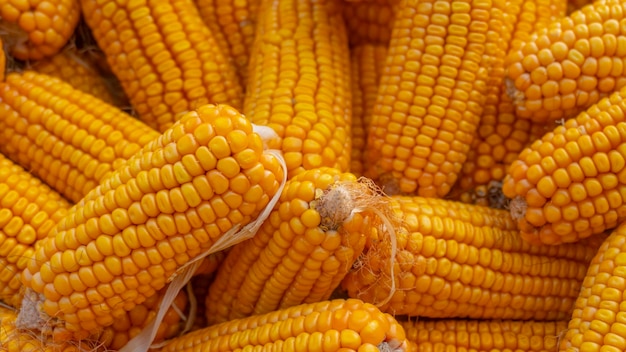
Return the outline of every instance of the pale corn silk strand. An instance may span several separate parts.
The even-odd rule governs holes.
[[[271,149],[267,149],[263,152],[269,154],[277,158],[283,170],[283,178],[277,191],[267,205],[255,220],[251,222],[242,228],[238,223],[220,237],[210,248],[179,268],[169,279],[170,283],[163,297],[156,316],[139,334],[134,337],[122,348],[117,352],[146,352],[151,348],[157,348],[163,346],[167,341],[154,346],[152,344],[163,318],[181,289],[188,283],[206,256],[228,248],[236,244],[253,237],[270,214],[280,198],[285,185],[287,181],[287,166],[281,151]],[[253,124],[253,131],[261,136],[263,142],[267,145],[270,140],[279,138],[276,133],[272,130],[263,126],[257,126]],[[193,319],[190,313],[188,320]],[[188,321],[186,325],[190,325]]]

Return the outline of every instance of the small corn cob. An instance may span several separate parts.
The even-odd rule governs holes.
[[[69,47],[52,56],[35,62],[28,69],[53,77],[55,77],[69,84],[74,88],[89,94],[111,105],[116,105],[116,101],[110,91],[104,78],[97,70],[95,66],[90,62],[87,56],[82,54],[74,47]]]
[[[77,25],[80,15],[80,8],[78,0],[60,0],[50,1],[28,0],[8,0],[0,3],[0,34],[3,38],[11,55],[22,60],[36,60],[56,54],[69,41]]]
[[[555,121],[574,116],[600,99],[626,85],[626,72],[623,61],[626,57],[626,33],[621,27],[621,23],[626,17],[625,3],[620,0],[602,0],[586,6],[534,33],[518,49],[512,49],[507,58],[507,76],[506,81],[508,93],[514,101],[516,117],[540,122]]]
[[[542,137],[520,153],[518,159],[512,163],[503,185],[504,195],[511,199],[511,212],[518,222],[523,238],[532,243],[556,244],[576,241],[618,226],[626,217],[626,201],[623,195],[626,190],[626,136],[622,131],[626,126],[626,87],[602,100],[575,118],[570,119]]]
[[[373,0],[375,1],[353,2],[345,2],[343,9],[343,15],[346,25],[350,45],[355,46],[363,44],[380,45],[386,46],[390,43],[392,29],[396,6],[399,0]]]
[[[15,307],[19,307],[22,297],[20,292],[22,285],[20,281],[22,271],[27,265],[28,261],[35,253],[35,243],[42,238],[46,237],[48,233],[67,212],[71,205],[61,196],[21,167],[0,154],[0,301]]]
[[[405,228],[397,233],[397,245],[392,278],[389,258],[392,252],[385,236],[372,237],[367,245],[363,255],[353,266],[353,271],[346,276],[342,285],[351,297],[378,304],[392,292],[392,298],[379,308],[390,314],[438,318],[453,318],[537,320],[555,320],[568,318],[581,286],[588,265],[600,244],[603,236],[595,237],[581,243],[558,246],[534,246],[522,240],[508,211],[431,198],[393,196],[395,212],[402,218]]]
[[[333,167],[346,172],[350,165],[350,128],[352,103],[351,99],[349,50],[339,0],[263,0],[259,7],[255,41],[251,52],[250,75],[248,81],[244,106],[244,115],[254,123],[271,127],[282,138],[280,148],[284,154],[290,178],[302,171],[324,166]]]
[[[210,253],[215,242],[236,244],[237,237],[231,233],[255,219],[278,190],[283,174],[282,167],[274,154],[264,153],[261,137],[252,131],[252,124],[233,108],[225,105],[207,105],[186,114],[162,135],[148,144],[77,203],[41,243],[35,257],[24,271],[22,281],[29,288],[23,304],[28,304],[28,310],[23,309],[24,327],[42,329],[42,334],[61,339],[82,339],[97,333],[172,281],[182,268],[199,255]],[[35,314],[35,319],[28,319],[30,314]]]
[[[105,53],[111,69],[122,85],[138,117],[150,126],[162,132],[176,121],[178,114],[191,110],[208,103],[225,104],[241,109],[243,92],[234,67],[217,46],[212,32],[203,22],[192,0],[147,0],[119,2],[90,0],[81,0],[83,15],[99,46]]]
[[[429,352],[434,351],[459,352],[463,351],[482,352],[504,351],[535,352],[557,352],[558,342],[567,327],[567,321],[522,321],[500,320],[487,321],[481,320],[419,320],[400,322],[405,330],[411,352]]]
[[[517,0],[508,2],[501,21],[490,21],[491,32],[496,32],[500,26],[499,35],[502,39],[500,47],[495,47],[491,54],[492,62],[485,62],[491,69],[490,78],[487,83],[488,91],[483,113],[473,142],[455,188],[451,193],[456,194],[450,198],[480,204],[487,200],[487,205],[499,207],[503,206],[502,195],[489,200],[481,196],[481,192],[491,194],[493,189],[489,184],[498,184],[503,180],[509,166],[517,157],[521,150],[548,131],[545,123],[537,123],[515,117],[513,103],[504,86],[504,64],[505,54],[509,48],[517,48],[530,37],[532,31],[546,27],[552,22],[565,15],[566,0],[543,0],[535,1]],[[495,193],[502,193],[499,189]]]
[[[350,166],[350,172],[359,176],[363,173],[364,165],[367,161],[363,159],[363,152],[366,146],[366,139],[368,127],[371,119],[371,115],[378,90],[378,84],[386,58],[387,52],[387,45],[361,44],[351,49],[352,97],[352,114],[351,135],[352,147]]]
[[[7,76],[5,82],[0,82],[0,151],[30,171],[71,201],[77,202],[98,184],[108,174],[122,164],[150,141],[158,137],[159,133],[120,110],[51,76],[30,71],[20,73],[12,73]]]
[[[226,57],[233,61],[242,85],[245,86],[247,80],[250,50],[254,41],[255,31],[256,17],[260,0],[194,0],[201,16],[204,22],[213,33],[217,44]]]
[[[141,304],[136,306],[125,315],[116,319],[114,323],[103,331],[98,340],[105,347],[113,351],[117,351],[127,344],[129,340],[139,334],[142,330],[156,315],[159,308],[159,304],[166,290],[161,290]],[[170,338],[174,337],[183,330],[183,318],[182,313],[186,310],[188,301],[186,291],[180,291],[174,301],[174,303],[168,310],[165,317],[160,325],[155,338],[152,344],[158,344]]]
[[[16,328],[17,312],[0,306],[0,351],[7,352],[107,352],[106,348],[96,341],[86,341],[76,342],[72,341],[59,343],[43,338],[32,331],[24,331]]]
[[[233,247],[219,268],[206,300],[206,315],[209,325],[254,315],[261,314],[305,303],[312,303],[328,299],[361,253],[369,233],[373,231],[375,221],[369,212],[354,213],[365,200],[383,210],[385,203],[381,197],[374,194],[366,183],[360,184],[352,173],[344,173],[332,168],[319,168],[305,171],[289,180],[275,208],[254,238]]]
[[[181,352],[202,351],[207,352],[231,350],[258,351],[358,351],[364,352],[385,351],[406,351],[407,345],[404,331],[400,325],[392,316],[383,313],[374,306],[355,299],[326,301],[301,305],[260,315],[234,320],[205,328],[171,340],[160,352]]]
[[[576,301],[567,332],[561,340],[559,351],[566,352],[588,351],[593,352],[620,352],[626,350],[626,331],[624,327],[624,315],[622,308],[626,301],[623,294],[626,290],[626,224],[622,224],[610,234],[604,242],[591,262],[578,297]]]
[[[456,180],[473,140],[485,99],[487,70],[480,65],[484,55],[491,11],[504,8],[504,1],[476,0],[402,0],[398,6],[387,59],[381,80],[368,137],[366,156],[368,166],[365,175],[380,183],[386,189],[397,189],[402,193],[416,193],[422,196],[443,197],[448,193]]]

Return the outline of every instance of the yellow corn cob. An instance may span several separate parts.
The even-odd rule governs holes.
[[[165,292],[164,288],[156,294],[148,298],[145,302],[136,306],[125,315],[116,319],[113,325],[105,329],[98,340],[105,347],[113,351],[117,351],[127,344],[129,340],[139,334],[148,323],[153,320],[156,315],[159,308],[159,304]],[[185,291],[180,291],[177,296],[172,307],[169,308],[158,330],[155,338],[152,344],[157,344],[175,336],[183,330],[183,323],[180,315],[185,313],[187,305],[187,296]]]
[[[5,41],[11,55],[22,60],[35,60],[56,54],[68,42],[76,27],[80,16],[80,9],[78,0],[58,0],[50,1],[28,0],[8,0],[0,3],[0,33]]]
[[[242,85],[245,86],[247,80],[250,50],[254,42],[255,32],[256,17],[260,0],[194,0],[201,16],[204,22],[210,29],[213,33],[217,44],[226,57],[233,61]]]
[[[392,29],[396,6],[399,0],[373,0],[375,1],[355,2],[345,2],[343,9],[343,16],[345,20],[349,40],[350,44],[355,46],[362,44],[382,45],[386,46],[390,43]]]
[[[312,303],[328,299],[362,251],[369,233],[373,231],[374,220],[368,212],[352,214],[361,206],[359,198],[370,198],[367,202],[376,202],[377,208],[384,209],[384,200],[372,193],[367,184],[359,184],[353,174],[341,172],[332,168],[319,168],[305,171],[289,180],[275,208],[254,238],[233,247],[219,268],[206,300],[206,315],[209,325],[286,308],[304,303]]]
[[[494,182],[498,184],[502,181],[510,164],[515,160],[522,149],[548,131],[545,124],[515,118],[513,104],[504,87],[504,60],[507,49],[520,47],[530,36],[532,31],[546,27],[553,21],[565,16],[566,0],[541,0],[537,1],[525,0],[507,1],[502,21],[490,21],[490,30],[497,33],[500,26],[501,46],[492,51],[493,62],[485,62],[491,70],[486,101],[476,135],[458,181],[453,192],[458,195],[451,197],[466,202],[486,200],[480,195],[482,189],[486,188],[493,189],[488,185]],[[491,206],[502,206],[502,197],[495,197]]]
[[[361,44],[351,49],[352,97],[352,114],[351,135],[352,147],[350,167],[350,172],[360,175],[363,173],[364,165],[367,161],[363,159],[363,151],[365,150],[367,131],[371,119],[371,115],[377,94],[378,90],[378,84],[386,58],[387,52],[387,45]]]
[[[583,286],[576,301],[567,332],[561,341],[559,351],[566,352],[600,352],[620,352],[626,350],[626,331],[624,327],[622,307],[626,300],[623,295],[626,288],[626,240],[626,223],[614,230],[601,246],[591,263],[587,271]]]
[[[224,243],[223,235],[232,236],[232,232],[254,220],[277,191],[283,176],[282,166],[273,154],[264,153],[261,137],[252,131],[252,124],[233,108],[225,105],[207,105],[187,113],[161,136],[149,143],[78,202],[41,243],[33,259],[23,273],[23,282],[29,289],[23,302],[30,308],[23,310],[25,328],[44,326],[42,332],[63,339],[72,338],[81,339],[99,331],[165,286],[177,274],[179,269],[201,254],[206,253],[219,238]],[[44,318],[45,325],[37,319],[25,320],[33,311]],[[237,238],[228,237],[225,243],[236,243]]]
[[[460,352],[464,351],[481,352],[505,351],[534,352],[556,352],[558,347],[558,341],[567,327],[567,321],[522,321],[500,320],[487,321],[475,320],[417,320],[419,321],[400,322],[405,330],[411,352],[428,352],[433,351]]]
[[[350,165],[350,133],[351,111],[349,53],[345,29],[338,0],[264,0],[259,7],[255,41],[251,52],[250,75],[248,80],[243,114],[256,124],[270,126],[282,138],[280,148],[284,153],[290,177],[306,170],[324,166],[334,167],[346,172]]]
[[[596,237],[582,243],[559,246],[534,246],[522,240],[508,211],[431,198],[393,196],[394,210],[402,217],[405,228],[397,233],[397,251],[395,257],[393,282],[396,288],[389,302],[380,307],[383,311],[399,315],[440,318],[515,319],[555,320],[568,318],[580,288],[588,265],[600,244],[602,237]],[[342,284],[350,296],[372,303],[380,302],[389,295],[392,281],[389,262],[390,252],[385,235],[370,239],[362,257],[353,266],[354,270],[346,276]]]
[[[13,160],[20,164],[70,200],[77,202],[100,182],[109,173],[118,167],[150,141],[158,137],[159,133],[118,109],[53,77],[30,71],[22,73],[12,73],[7,76],[5,82],[0,82],[0,151]]]
[[[33,256],[35,251],[34,244],[39,240],[46,237],[48,233],[67,212],[71,205],[61,197],[61,196],[21,167],[0,154],[0,301],[15,307],[19,307],[22,297],[20,291],[22,286],[20,280],[22,270],[27,266],[29,258]]]
[[[626,126],[626,88],[609,96],[576,117],[568,120],[521,152],[518,159],[512,163],[503,185],[504,195],[511,199],[511,212],[518,222],[523,238],[532,243],[558,244],[565,242],[573,242],[618,226],[626,217],[626,202],[623,197],[626,187],[626,136],[621,132]]]
[[[82,54],[74,47],[67,47],[67,48],[52,56],[33,63],[29,68],[34,71],[53,77],[55,77],[69,84],[74,88],[89,94],[109,104],[115,105],[116,102],[109,90],[105,80],[90,61],[87,56]]]
[[[226,104],[241,109],[243,92],[234,67],[220,50],[210,29],[205,26],[192,0],[147,0],[124,2],[104,2],[93,0],[81,0],[83,15],[99,46],[105,52],[112,70],[122,85],[138,117],[150,126],[162,132],[175,122],[177,115],[208,103]]]
[[[600,0],[589,6],[584,7],[566,17],[552,23],[547,27],[535,32],[517,49],[512,49],[507,58],[507,76],[506,81],[508,93],[513,99],[516,117],[542,122],[557,120],[573,116],[596,102],[601,98],[626,85],[626,75],[623,61],[626,57],[626,40],[619,25],[626,17],[626,13],[623,9],[623,0]]]
[[[357,300],[337,300],[301,305],[260,315],[230,321],[193,332],[172,340],[160,352],[180,352],[203,351],[207,352],[229,350],[262,351],[358,351],[364,352],[385,351],[405,351],[407,346],[404,330],[392,316],[383,313],[374,306]]]
[[[415,193],[423,196],[442,197],[449,192],[459,173],[473,139],[485,99],[487,72],[480,64],[484,54],[491,11],[504,8],[504,1],[472,0],[402,0],[398,6],[387,59],[382,77],[370,127],[366,157],[368,168],[365,175],[379,182],[387,188],[396,188],[403,193]]]
[[[0,306],[0,351],[7,352],[103,352],[107,352],[106,348],[96,341],[83,341],[79,342],[71,341],[58,343],[41,337],[36,332],[20,330],[16,328],[17,312]]]

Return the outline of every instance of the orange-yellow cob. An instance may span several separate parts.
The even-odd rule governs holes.
[[[270,127],[281,137],[280,148],[284,154],[290,178],[302,171],[324,166],[334,167],[344,172],[349,169],[351,148],[350,139],[351,107],[349,51],[345,29],[340,9],[341,0],[263,0],[259,7],[255,41],[251,53],[250,72],[247,87],[243,114],[254,123]]]
[[[380,45],[387,46],[390,42],[393,23],[396,7],[399,2],[398,0],[373,0],[375,1],[352,2],[345,1],[343,8],[343,15],[346,25],[350,45],[355,46],[363,44]]]
[[[390,263],[391,249],[386,234],[370,238],[362,257],[353,266],[354,270],[346,276],[342,284],[350,296],[367,302],[380,304],[383,311],[398,315],[439,318],[453,318],[537,320],[555,320],[568,318],[583,281],[587,267],[600,245],[602,237],[592,238],[581,243],[558,246],[535,246],[522,240],[508,211],[432,198],[392,196],[395,212],[403,219],[404,229],[397,231],[397,245],[392,277]],[[394,294],[388,302],[384,303],[390,293]]]
[[[22,294],[21,273],[35,253],[35,245],[37,241],[47,236],[48,233],[67,212],[71,205],[61,196],[21,167],[0,154],[0,301],[17,308],[21,304]]]
[[[28,289],[22,311],[24,328],[41,329],[42,334],[63,340],[68,338],[83,339],[99,332],[172,281],[181,284],[177,277],[181,267],[192,268],[189,261],[237,242],[236,229],[252,222],[269,203],[283,179],[282,167],[274,154],[264,152],[262,138],[253,132],[251,123],[233,108],[223,105],[207,105],[183,115],[179,121],[113,172],[74,206],[42,242],[23,274],[22,281]],[[220,248],[212,247],[220,239]]]
[[[242,85],[245,86],[247,80],[249,63],[250,50],[254,41],[256,20],[257,13],[260,0],[194,0],[195,3],[204,22],[210,29],[213,33],[217,44],[226,57],[233,61]]]
[[[70,39],[77,25],[80,15],[80,8],[78,0],[59,0],[51,1],[29,0],[7,0],[0,3],[0,34],[3,38],[11,55],[22,60],[36,60],[56,54]]]
[[[174,339],[163,348],[160,352],[183,352],[202,351],[207,352],[231,350],[256,351],[358,351],[362,352],[389,351],[406,352],[407,344],[404,331],[400,325],[392,316],[383,313],[374,306],[354,299],[348,300],[337,300],[306,304],[246,318],[233,320],[196,331]]]
[[[512,200],[510,206],[512,213],[519,223],[519,227],[525,240],[532,243],[556,244],[576,241],[618,226],[626,217],[626,202],[623,195],[626,190],[626,181],[624,174],[626,167],[625,151],[626,145],[626,135],[622,132],[626,125],[626,87],[602,100],[574,118],[568,120],[522,151],[516,161],[512,163],[503,185],[503,193]]]
[[[111,69],[122,85],[138,117],[150,126],[162,132],[176,121],[178,114],[191,110],[207,103],[226,104],[238,109],[242,106],[243,91],[234,67],[217,45],[213,33],[203,22],[192,0],[174,0],[170,1],[154,0],[122,2],[103,2],[95,0],[81,0],[83,17],[91,29],[99,47],[104,51]]]
[[[362,44],[358,45],[351,49],[352,97],[352,116],[351,133],[352,149],[350,165],[350,172],[360,176],[363,172],[364,166],[368,162],[362,158],[366,145],[367,132],[378,90],[378,84],[386,58],[387,52],[387,45]]]
[[[536,31],[518,48],[512,49],[507,58],[507,91],[513,100],[517,117],[541,122],[554,121],[574,116],[600,99],[626,85],[626,76],[623,61],[626,57],[626,38],[620,24],[626,17],[625,3],[620,0],[602,0],[580,9],[540,30]]]
[[[467,351],[478,352],[513,351],[522,352],[558,352],[558,343],[567,327],[567,320],[553,321],[522,321],[500,320],[427,320],[419,319],[415,321],[402,321],[401,324],[405,330],[411,352],[429,352],[433,351],[450,352],[463,352]]]
[[[289,179],[276,206],[255,237],[233,247],[219,268],[206,298],[206,315],[209,325],[254,315],[261,314],[305,303],[312,303],[329,299],[363,249],[368,235],[376,230],[376,226],[380,221],[371,211],[358,209],[368,206],[376,207],[383,213],[386,203],[367,183],[359,183],[353,174],[340,172],[332,168],[321,168],[306,171]]]
[[[626,330],[624,326],[622,308],[626,301],[623,294],[626,290],[626,224],[622,224],[612,232],[600,247],[588,268],[584,282],[576,301],[567,332],[560,341],[559,352],[620,352],[626,350]]]
[[[0,82],[0,152],[20,164],[71,201],[77,202],[98,184],[106,176],[121,165],[150,141],[158,137],[158,133],[141,122],[118,109],[53,77],[30,71],[20,73],[12,73],[7,76],[4,82]]]
[[[416,193],[423,196],[442,197],[449,192],[457,177],[466,158],[477,128],[485,99],[487,75],[488,71],[480,65],[485,53],[491,15],[494,9],[504,9],[504,1],[470,0],[453,1],[449,0],[402,0],[398,6],[386,63],[382,77],[369,131],[366,157],[368,168],[365,175],[383,184],[384,188],[396,188],[403,193]]]

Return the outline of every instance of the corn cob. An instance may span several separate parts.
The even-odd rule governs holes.
[[[384,185],[385,189],[396,188],[403,193],[416,193],[422,196],[443,197],[449,192],[459,173],[473,139],[485,99],[487,72],[480,64],[484,54],[491,11],[504,8],[504,1],[470,0],[430,0],[426,1],[404,0],[398,5],[387,59],[382,77],[370,127],[366,157],[368,165],[365,175]]]
[[[343,15],[346,25],[350,45],[355,46],[363,44],[380,45],[386,46],[390,43],[393,21],[398,0],[373,0],[375,1],[353,2],[345,2],[343,9]]]
[[[247,80],[250,49],[254,41],[255,31],[256,17],[260,0],[195,0],[195,3],[204,22],[214,34],[216,43],[227,58],[232,59],[241,83],[244,88]]]
[[[159,308],[159,304],[166,290],[161,290],[141,304],[136,306],[125,315],[115,320],[113,324],[104,330],[98,340],[104,347],[113,351],[117,351],[127,344],[130,339],[138,335],[149,322],[154,319]],[[152,344],[158,344],[170,338],[174,337],[178,334],[183,331],[183,326],[182,315],[187,306],[187,295],[184,291],[180,291],[177,296],[172,307],[169,308],[162,323],[160,324],[155,338]]]
[[[358,214],[358,209],[371,204],[382,210],[385,206],[385,200],[372,192],[367,183],[358,183],[352,173],[344,173],[332,168],[306,170],[288,181],[277,205],[254,238],[233,247],[219,268],[215,279],[206,298],[206,315],[209,325],[254,315],[261,314],[305,303],[312,303],[328,299],[347,273],[350,267],[363,250],[368,234],[373,231],[375,221],[367,211]]]
[[[42,333],[60,339],[74,338],[81,339],[96,333],[164,287],[168,282],[181,284],[177,276],[192,260],[238,242],[237,228],[254,220],[278,190],[283,174],[282,167],[274,154],[264,153],[261,137],[252,131],[252,126],[245,117],[229,106],[207,105],[186,114],[162,135],[148,144],[77,203],[41,243],[35,257],[24,271],[22,281],[28,289],[24,304],[28,304],[28,309],[22,309],[23,327],[41,329]],[[219,238],[220,248],[212,247]]]
[[[404,321],[400,322],[404,329],[410,346],[409,351],[414,352],[440,351],[453,352],[469,351],[476,352],[509,351],[540,352],[556,352],[558,347],[558,341],[567,327],[567,321],[522,321],[500,320],[487,321],[475,320],[420,320],[416,321]]]
[[[251,53],[250,71],[244,104],[244,113],[253,123],[271,127],[281,138],[280,148],[284,154],[290,178],[302,171],[324,166],[334,167],[346,172],[350,165],[350,134],[351,112],[349,53],[345,29],[339,6],[340,2],[336,0],[264,0],[259,7],[255,41]]]
[[[490,28],[495,32],[500,27],[499,35],[502,39],[501,46],[491,53],[494,62],[484,62],[492,68],[488,83],[488,92],[481,120],[473,143],[454,190],[452,199],[498,207],[502,207],[504,203],[501,195],[488,199],[480,194],[501,194],[501,190],[489,185],[498,185],[503,179],[509,166],[517,157],[521,150],[548,131],[545,123],[539,123],[515,118],[513,103],[504,86],[504,62],[505,54],[509,48],[519,48],[530,36],[532,31],[547,27],[551,22],[565,16],[566,0],[553,1],[549,0],[529,1],[517,0],[508,2],[500,24],[496,21],[490,21]]]
[[[18,165],[0,154],[0,301],[18,308],[22,299],[21,292],[20,272],[27,266],[28,260],[35,254],[34,244],[39,240],[46,237],[48,233],[67,212],[71,205],[59,195]]]
[[[621,131],[626,127],[626,88],[609,96],[576,117],[565,122],[521,152],[518,159],[511,166],[503,184],[503,192],[511,200],[511,212],[518,221],[519,227],[525,240],[532,243],[556,244],[575,241],[615,227],[626,218],[626,203],[622,195],[626,190],[626,180],[623,175],[626,169],[625,154],[626,138]]]
[[[150,141],[158,137],[158,133],[132,117],[88,94],[84,93],[53,77],[30,71],[22,73],[12,73],[7,76],[5,82],[0,82],[0,152],[17,162],[37,176],[68,199],[77,202],[100,182],[109,173],[118,167]]]
[[[626,57],[626,38],[620,24],[626,17],[625,4],[620,0],[601,0],[589,6],[584,7],[536,32],[518,48],[511,51],[507,58],[507,91],[514,101],[516,117],[542,122],[558,120],[574,116],[600,99],[626,85],[626,76],[623,69],[623,61]]]
[[[188,111],[208,103],[227,104],[236,108],[241,108],[243,92],[234,67],[216,45],[213,33],[204,24],[192,0],[146,0],[126,2],[102,2],[95,0],[81,0],[83,15],[99,46],[105,53],[111,69],[122,85],[138,117],[150,126],[162,132],[174,123],[180,113]]]
[[[90,61],[87,56],[82,54],[74,47],[67,47],[67,48],[52,56],[35,62],[30,65],[29,69],[56,78],[69,84],[74,88],[91,95],[111,105],[116,105],[116,101],[110,91],[105,80]]]
[[[0,3],[0,34],[6,42],[10,54],[16,58],[23,60],[36,60],[56,54],[69,40],[72,35],[80,17],[80,9],[78,0],[66,0],[44,1],[33,0],[27,1],[9,0]]]
[[[626,350],[626,333],[624,327],[622,307],[625,301],[623,293],[626,289],[625,285],[626,279],[626,248],[625,244],[626,232],[626,224],[622,224],[610,234],[601,246],[591,263],[589,267],[568,325],[568,329],[559,346],[559,351],[568,352],[588,351],[619,352]]]
[[[380,306],[381,310],[392,314],[438,318],[454,318],[537,320],[560,320],[568,317],[583,280],[587,266],[601,242],[601,236],[579,243],[560,246],[534,246],[523,241],[516,229],[515,222],[507,211],[432,198],[393,196],[394,208],[406,227],[398,232],[393,278],[390,274],[390,252],[385,234],[371,238],[362,256],[353,266],[353,271],[347,275],[342,284],[351,297],[378,304],[392,293],[390,301]],[[395,291],[390,290],[395,282]]]
[[[351,134],[352,148],[350,166],[350,172],[360,176],[363,172],[364,168],[363,164],[368,162],[362,158],[365,146],[368,127],[370,123],[373,106],[377,95],[379,78],[381,76],[387,53],[387,45],[382,45],[362,44],[351,49],[352,97],[352,115]]]
[[[0,350],[4,352],[88,352],[107,352],[106,348],[96,341],[86,341],[76,342],[72,341],[59,343],[43,338],[35,333],[30,331],[23,331],[16,328],[17,312],[0,306]]]
[[[405,351],[407,347],[404,330],[392,316],[382,313],[375,306],[352,299],[350,300],[337,300],[306,304],[251,317],[234,320],[196,331],[172,340],[160,352],[180,352],[203,351],[207,352],[229,350],[258,351],[363,351]]]

